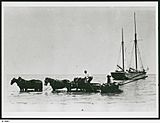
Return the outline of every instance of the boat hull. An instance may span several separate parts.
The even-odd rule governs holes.
[[[146,74],[146,72],[142,71],[143,72],[140,71],[138,72],[111,72],[111,77],[112,75],[113,79],[118,80],[129,80],[137,78],[138,79],[142,79],[147,77]]]
[[[125,72],[111,72],[111,77],[112,75],[113,79],[118,80],[128,80],[128,79]]]

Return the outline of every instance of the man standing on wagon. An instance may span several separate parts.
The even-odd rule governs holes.
[[[90,83],[90,81],[94,78],[88,74],[87,71],[87,70],[84,71],[85,77],[85,83]]]

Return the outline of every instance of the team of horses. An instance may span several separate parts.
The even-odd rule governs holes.
[[[33,79],[31,80],[25,80],[20,77],[18,79],[14,78],[12,79],[10,84],[13,85],[11,84],[17,83],[18,88],[19,86],[20,92],[26,92],[30,89],[34,90],[32,91],[37,91],[41,92],[43,88],[43,86],[42,81]]]
[[[71,81],[67,79],[60,80],[47,77],[44,81],[44,85],[47,86],[49,83],[52,88],[52,92],[55,92],[56,90],[66,88],[67,90],[67,92],[77,91],[84,92],[98,92],[102,89],[104,89],[104,85],[102,85],[99,83],[91,83],[91,82],[93,78],[92,76],[88,76],[90,77],[85,78],[87,77],[81,78],[83,77],[77,77],[72,80],[74,81]],[[34,80],[36,79],[28,80],[22,79],[20,76],[18,79],[14,78],[11,80],[11,85],[15,83],[17,83],[18,88],[19,86],[20,92],[26,92],[31,91],[38,92],[42,92],[43,88],[43,84],[42,84],[43,82],[40,80]]]

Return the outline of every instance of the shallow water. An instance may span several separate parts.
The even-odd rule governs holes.
[[[43,87],[43,92],[24,92],[20,93],[18,88],[16,84],[12,85],[10,85],[10,80],[14,77],[18,78],[16,77],[20,76],[25,79],[39,79],[43,81],[46,77],[50,77],[60,79],[66,79],[73,80],[73,78],[81,75],[8,75],[5,80],[4,87],[4,105],[4,111],[9,112],[155,112],[157,107],[156,106],[156,76],[152,74],[153,75],[148,75],[148,78],[130,83],[120,87],[120,89],[124,91],[123,92],[119,94],[107,94],[95,93],[73,92],[66,92],[66,89],[62,89],[58,92],[56,92],[52,93],[52,89],[49,85]],[[97,75],[93,75],[94,77],[93,82],[98,82],[102,83],[105,82],[105,75],[101,74]]]

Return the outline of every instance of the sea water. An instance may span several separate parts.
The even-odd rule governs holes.
[[[16,84],[10,85],[11,79],[15,77],[16,78],[21,77],[27,80],[33,79],[37,79],[42,80],[44,86],[44,81],[45,77],[50,77],[56,79],[66,79],[73,80],[73,78],[82,75],[38,75],[40,74],[34,75],[27,75],[23,74],[21,75],[8,75],[6,76],[2,85],[4,93],[3,92],[4,111],[7,112],[155,112],[157,108],[156,99],[157,90],[156,75],[151,73],[146,79],[142,79],[125,85],[119,88],[124,91],[119,94],[107,94],[95,93],[73,92],[66,92],[66,89],[61,89],[57,92],[52,92],[52,88],[48,85],[43,87],[43,92],[19,92],[19,88]],[[91,81],[93,82],[104,83],[106,79],[106,75],[102,74],[97,74],[92,76],[95,78]]]

